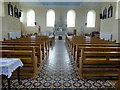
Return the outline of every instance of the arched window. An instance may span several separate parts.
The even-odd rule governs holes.
[[[95,24],[96,14],[94,10],[90,10],[87,15],[87,27],[95,27]]]
[[[55,11],[51,9],[47,11],[46,19],[46,23],[47,27],[54,27],[55,23]]]
[[[116,19],[120,19],[120,10],[119,12],[120,8],[120,0],[117,0],[116,4],[117,2],[116,7]]]
[[[75,18],[76,14],[74,10],[69,10],[67,13],[67,27],[75,27]]]
[[[27,26],[35,26],[35,14],[34,10],[28,10],[27,13]]]

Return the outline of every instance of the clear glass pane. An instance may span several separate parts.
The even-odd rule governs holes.
[[[96,16],[95,11],[92,10],[88,12],[87,17],[87,27],[95,27],[95,20]]]
[[[35,26],[35,12],[33,10],[29,10],[27,13],[27,26]]]
[[[48,10],[47,15],[47,22],[46,20],[47,24],[47,27],[54,27],[55,23],[55,14],[54,10]]]
[[[70,27],[75,27],[75,11],[73,10],[69,10],[67,13],[67,26]]]

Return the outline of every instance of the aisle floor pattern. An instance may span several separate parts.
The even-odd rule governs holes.
[[[86,79],[80,78],[75,66],[73,62],[70,58],[67,50],[65,45],[65,41],[63,40],[56,40],[55,45],[52,49],[51,48],[49,54],[48,58],[43,64],[40,68],[38,72],[35,76],[35,77],[28,79],[22,79],[22,84],[20,85],[18,84],[17,79],[13,79],[11,82],[11,87],[14,88],[78,88],[96,88],[94,89],[101,88],[115,88],[109,80],[96,80]],[[7,86],[7,83],[4,84]]]

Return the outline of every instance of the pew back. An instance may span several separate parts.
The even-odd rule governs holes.
[[[90,47],[92,48],[82,48],[81,51],[81,55],[79,64],[80,68],[79,66],[80,74],[81,76],[87,78],[99,78],[106,79],[104,78],[114,79],[118,78],[118,71],[120,67],[120,48],[105,48],[105,50],[103,46],[103,48],[96,48]]]
[[[24,65],[25,66],[21,67],[21,71],[22,71],[20,74],[20,76],[25,77],[33,77],[37,72],[37,57],[35,55],[35,49],[33,46],[32,50],[0,50],[0,52],[2,55],[1,59],[2,58],[20,58]]]

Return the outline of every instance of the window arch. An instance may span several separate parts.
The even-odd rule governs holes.
[[[35,26],[35,11],[31,9],[32,10],[28,10],[27,13],[27,26]]]
[[[47,11],[46,19],[46,23],[47,27],[54,27],[55,23],[55,11],[51,9]]]
[[[75,27],[75,22],[76,14],[74,10],[69,10],[67,13],[67,27]]]
[[[94,10],[90,10],[87,14],[87,27],[95,27],[96,12]]]

